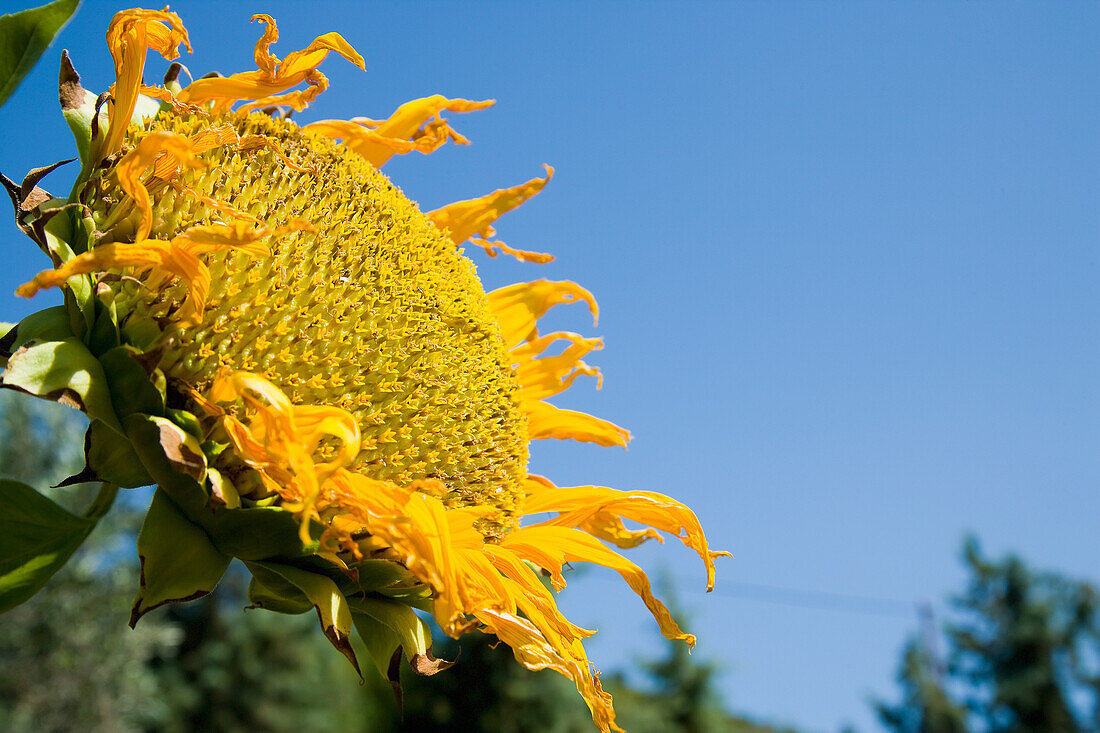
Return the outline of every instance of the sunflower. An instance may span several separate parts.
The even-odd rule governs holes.
[[[644,571],[608,546],[628,549],[668,531],[701,556],[712,589],[715,557],[691,509],[661,494],[593,486],[560,487],[527,471],[529,440],[553,438],[625,447],[629,432],[600,418],[557,407],[546,401],[599,370],[581,360],[602,342],[570,332],[540,333],[537,320],[557,304],[583,304],[596,318],[596,299],[577,283],[540,280],[485,293],[461,244],[539,264],[552,256],[515,249],[495,238],[494,220],[541,191],[554,173],[424,214],[378,170],[393,156],[467,141],[442,115],[483,109],[494,103],[433,96],[404,104],[385,119],[326,120],[299,127],[281,112],[302,109],[329,85],[317,66],[332,53],[361,68],[365,61],[339,33],[328,33],[281,59],[270,51],[279,34],[271,16],[255,15],[265,28],[255,46],[255,70],[180,83],[181,66],[173,63],[160,87],[142,82],[149,49],[172,61],[189,38],[179,16],[168,11],[130,10],[117,13],[106,32],[117,81],[100,97],[85,90],[67,57],[62,58],[60,98],[83,165],[69,198],[54,198],[34,186],[48,168],[10,188],[20,225],[53,262],[16,292],[24,297],[59,286],[66,301],[23,320],[0,341],[7,358],[2,385],[76,406],[89,416],[85,471],[72,480],[102,480],[99,514],[119,487],[157,486],[137,544],[143,572],[130,624],[158,605],[193,599],[212,591],[234,556],[253,574],[248,593],[253,606],[285,613],[317,612],[325,636],[359,668],[348,635],[357,631],[377,668],[395,684],[402,655],[423,675],[450,665],[432,656],[423,610],[452,638],[474,628],[496,636],[530,669],[552,668],[574,681],[601,731],[618,730],[612,705],[581,645],[592,632],[570,623],[557,608],[552,590],[565,588],[565,563],[591,562],[616,570],[652,612],[664,636],[695,645],[653,593]]]

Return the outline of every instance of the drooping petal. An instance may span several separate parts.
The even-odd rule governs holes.
[[[468,140],[453,129],[441,115],[443,111],[464,112],[483,109],[495,104],[495,100],[474,101],[463,99],[449,99],[438,94],[404,103],[385,121],[377,121],[366,118],[355,118],[349,121],[337,120],[326,120],[307,125],[303,128],[343,142],[378,169],[395,154],[404,154],[415,150],[425,154],[433,151],[449,140],[459,144],[468,144]]]
[[[393,548],[402,562],[418,579],[435,589],[433,608],[436,621],[447,634],[456,638],[470,627],[464,619],[467,610],[473,608],[454,549],[464,546],[479,546],[483,538],[469,525],[471,534],[464,541],[454,535],[447,511],[438,499],[422,494],[413,494],[403,508],[400,516],[375,518],[367,524],[372,535]]]
[[[591,536],[574,528],[546,525],[537,525],[521,528],[510,533],[502,540],[501,546],[511,550],[550,573],[553,584],[560,589],[566,587],[561,568],[568,562],[590,562],[615,570],[641,598],[656,620],[664,637],[675,640],[683,640],[690,646],[695,646],[695,637],[682,631],[665,606],[653,595],[649,579],[639,567],[607,547]]]
[[[537,321],[552,307],[561,303],[586,302],[596,324],[598,317],[598,306],[593,295],[578,284],[567,281],[538,280],[530,283],[519,283],[492,291],[487,294],[490,306],[501,329],[506,346],[511,349],[522,341],[537,338]]]
[[[625,447],[630,439],[630,432],[608,421],[577,411],[562,409],[538,400],[524,400],[522,404],[529,421],[529,438],[534,439],[556,438],[595,443],[604,447],[616,446]]]
[[[116,13],[107,30],[107,44],[114,61],[116,81],[113,87],[113,100],[110,110],[110,125],[100,150],[100,156],[105,157],[119,150],[136,105],[143,74],[147,50],[152,48],[168,60],[178,57],[178,46],[182,44],[191,52],[187,32],[177,14],[165,11],[133,9]]]
[[[251,20],[266,23],[266,29],[256,44],[254,56],[258,67],[256,71],[238,73],[227,77],[212,77],[195,80],[175,96],[180,102],[196,104],[213,101],[215,112],[226,112],[236,101],[253,100],[242,107],[241,111],[277,104],[288,105],[300,111],[328,86],[327,78],[316,69],[331,51],[337,53],[361,69],[366,68],[362,57],[339,33],[330,33],[317,37],[307,48],[291,53],[282,62],[268,49],[278,38],[277,24],[269,15],[257,14]],[[281,93],[303,82],[309,84],[307,89],[283,95]]]
[[[566,653],[550,644],[529,620],[494,609],[486,609],[476,614],[487,630],[491,632],[512,649],[516,659],[530,670],[552,669],[572,680],[591,711],[595,723],[601,732],[618,731],[624,730],[616,724],[611,696],[603,690],[598,678],[592,671],[579,642]]]
[[[559,526],[579,528],[603,539],[623,538],[620,547],[630,547],[640,543],[645,538],[637,539],[641,533],[630,533],[621,523],[622,517],[672,534],[700,556],[707,569],[707,591],[713,590],[715,572],[714,559],[720,556],[730,556],[729,552],[710,550],[708,542],[697,517],[687,506],[667,496],[654,492],[617,490],[605,487],[590,486],[559,488],[544,479],[531,476],[526,484],[528,493],[524,506],[525,513],[559,512],[558,517],[541,522],[539,526]]]
[[[500,189],[480,198],[457,202],[427,213],[429,217],[438,228],[447,230],[451,239],[458,245],[472,238],[485,249],[490,256],[495,256],[494,246],[522,260],[543,263],[553,259],[552,255],[517,250],[489,240],[495,233],[492,224],[503,214],[517,207],[541,191],[552,176],[554,169],[544,164],[547,174],[545,178],[535,178],[512,188]]]

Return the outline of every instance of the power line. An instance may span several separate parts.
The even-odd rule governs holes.
[[[763,584],[738,581],[722,581],[711,594],[742,598],[748,600],[798,607],[899,618],[912,618],[917,609],[917,603],[895,599],[806,590]]]

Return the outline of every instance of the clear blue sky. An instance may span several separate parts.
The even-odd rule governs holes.
[[[993,554],[1016,550],[1034,563],[1100,582],[1100,379],[1098,264],[1100,233],[1100,5],[1093,3],[471,3],[422,3],[176,2],[197,52],[183,61],[196,73],[252,69],[253,11],[271,12],[281,23],[280,56],[328,30],[340,30],[367,58],[366,74],[333,57],[322,67],[333,85],[301,119],[385,115],[404,100],[433,93],[500,100],[495,108],[453,119],[475,144],[392,160],[385,171],[427,209],[525,180],[551,162],[559,172],[543,194],[499,222],[500,237],[516,247],[557,253],[557,261],[541,268],[473,254],[489,287],[539,277],[578,280],[601,299],[605,389],[576,388],[558,402],[613,419],[637,435],[628,452],[558,442],[536,446],[532,469],[565,484],[591,483],[672,493],[697,509],[714,544],[737,555],[720,564],[718,590],[706,599],[701,568],[679,544],[636,551],[634,560],[673,573],[704,656],[723,663],[722,685],[733,708],[814,731],[836,730],[845,720],[873,730],[867,695],[893,694],[899,647],[918,622],[906,605],[929,599],[940,614],[963,579],[957,557],[963,533],[974,530]],[[88,88],[102,90],[113,79],[103,36],[115,4],[87,2],[42,63],[1,111],[0,168],[12,178],[73,153],[55,102],[59,49],[68,48]],[[580,577],[561,600],[576,622],[601,629],[589,650],[606,672],[661,649],[648,614],[614,574],[599,571]],[[0,294],[10,293],[45,264],[29,240],[5,223],[7,263],[0,275]],[[897,605],[846,602],[842,611],[762,600],[827,602],[755,586],[896,600]],[[4,321],[48,304],[2,296]],[[557,324],[592,334],[580,311],[560,314]],[[44,185],[64,192],[64,174],[56,173]],[[146,78],[158,80],[164,64],[153,60]]]

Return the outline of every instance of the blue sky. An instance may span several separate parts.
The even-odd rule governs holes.
[[[554,315],[555,325],[605,336],[603,391],[581,385],[557,400],[628,426],[636,436],[628,452],[555,442],[535,446],[532,468],[563,484],[594,484],[668,492],[695,507],[715,545],[737,556],[720,564],[716,593],[704,598],[702,568],[679,543],[639,549],[632,559],[672,574],[700,641],[697,654],[723,663],[722,687],[732,708],[813,731],[835,730],[845,721],[873,730],[867,695],[891,695],[900,645],[918,626],[914,603],[931,600],[940,618],[963,579],[957,556],[964,533],[974,531],[993,554],[1016,550],[1035,564],[1099,581],[1100,345],[1097,246],[1100,235],[1100,5],[1073,3],[396,3],[173,3],[190,30],[196,54],[182,60],[195,72],[248,70],[259,26],[248,23],[251,12],[269,12],[280,21],[282,56],[329,30],[339,30],[367,58],[366,74],[334,56],[322,67],[333,85],[301,119],[381,117],[405,100],[430,94],[498,99],[496,108],[451,119],[475,144],[392,160],[385,172],[426,209],[529,179],[551,162],[558,173],[543,194],[499,222],[500,237],[514,246],[558,255],[549,266],[524,265],[470,251],[488,287],[534,278],[575,279],[598,295],[603,313],[595,330],[579,310]],[[103,35],[116,5],[89,1],[1,112],[0,168],[11,177],[74,153],[56,105],[56,63],[67,47],[88,88],[101,90],[113,80]],[[643,606],[611,572],[579,576],[561,602],[577,623],[602,629],[589,646],[593,659],[607,672],[659,651],[661,644]],[[0,318],[9,321],[48,303],[4,296],[46,264],[12,224],[4,225],[8,263],[0,274]],[[773,602],[825,600],[758,587],[881,599],[892,603],[844,602],[844,611]],[[59,171],[43,184],[59,192],[69,187]],[[157,81],[165,64],[153,60],[146,79]]]

